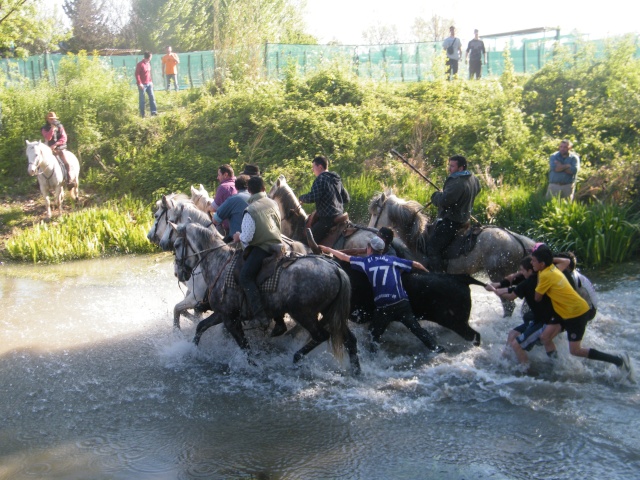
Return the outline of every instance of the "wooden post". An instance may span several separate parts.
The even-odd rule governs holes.
[[[190,88],[193,88],[193,82],[191,68],[191,54],[188,54],[187,60],[188,74],[189,81],[190,85]]]

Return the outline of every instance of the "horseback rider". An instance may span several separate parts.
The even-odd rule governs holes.
[[[472,173],[467,170],[467,161],[465,157],[460,155],[455,155],[449,158],[448,165],[449,174],[441,192],[435,192],[431,197],[431,202],[438,207],[438,219],[433,233],[429,239],[427,246],[427,252],[429,267],[432,272],[444,272],[445,270],[442,256],[445,250],[453,241],[457,231],[469,221],[475,198],[481,190],[480,182]]]
[[[334,225],[334,219],[344,213],[344,204],[350,202],[350,197],[343,185],[340,176],[334,172],[328,172],[328,160],[322,156],[318,156],[313,159],[312,166],[313,172],[316,177],[313,184],[310,192],[299,197],[301,203],[316,203],[315,222],[311,227],[311,231],[313,238],[320,242],[325,238]]]
[[[67,135],[64,127],[54,112],[52,111],[45,116],[46,124],[41,128],[41,132],[47,143],[47,144],[63,163],[66,171],[64,180],[68,183],[70,183],[70,167],[68,161],[66,160],[64,151],[67,147]]]
[[[264,181],[261,176],[253,176],[247,182],[248,191],[250,195],[246,209],[242,220],[241,231],[234,233],[233,238],[235,242],[241,242],[245,252],[245,260],[240,273],[239,282],[244,291],[252,316],[262,324],[267,325],[271,322],[265,313],[259,289],[256,282],[256,278],[262,266],[263,260],[268,257],[282,245],[281,228],[281,220],[278,205],[266,195]]]

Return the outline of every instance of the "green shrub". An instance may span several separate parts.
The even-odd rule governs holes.
[[[581,262],[589,266],[601,266],[611,263],[618,263],[628,260],[637,254],[640,246],[640,215],[627,207],[599,202],[589,204],[553,199],[543,207],[541,218],[537,221],[533,231],[534,237],[547,243],[556,251],[573,251]]]
[[[137,253],[148,253],[156,251],[156,247],[147,240],[146,235],[152,223],[152,216],[147,205],[140,201],[125,197],[121,202],[109,202],[102,207],[87,209],[62,216],[56,223],[42,222],[13,236],[6,244],[6,253],[9,258],[20,261],[54,263],[70,260],[92,258],[112,254]]]

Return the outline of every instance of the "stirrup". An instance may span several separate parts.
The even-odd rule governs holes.
[[[315,240],[312,231],[308,227],[305,231],[306,236],[308,245],[312,252],[317,255],[321,255],[321,251]]]

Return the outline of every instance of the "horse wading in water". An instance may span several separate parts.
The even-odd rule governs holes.
[[[268,318],[280,318],[286,313],[310,333],[311,340],[294,354],[294,363],[298,361],[320,344],[330,339],[334,353],[339,358],[344,347],[348,352],[352,369],[356,375],[360,372],[356,338],[347,325],[350,307],[350,284],[348,276],[335,262],[321,257],[305,256],[297,259],[286,268],[281,270],[276,291],[268,293],[261,292],[262,302]],[[225,279],[236,251],[225,243],[220,235],[199,225],[191,223],[177,227],[177,238],[175,242],[175,273],[180,281],[188,281],[194,268],[199,265],[209,289],[209,303],[215,306],[215,313],[198,324],[194,341],[198,343],[201,336],[209,327],[222,323],[242,349],[250,349],[244,333],[240,317],[244,294],[239,286],[233,288],[225,286]],[[318,313],[322,313],[322,319],[318,320]]]
[[[196,208],[186,195],[173,193],[168,195],[163,195],[161,199],[156,202],[156,211],[154,215],[154,222],[147,235],[148,240],[166,250],[173,250],[172,229],[168,222],[181,223],[188,221],[196,221],[204,226],[211,225],[210,219]],[[207,298],[207,286],[202,275],[201,268],[197,267],[188,281],[184,283],[187,288],[184,299],[174,306],[174,328],[180,329],[180,316],[184,315],[192,321],[201,321],[199,313],[210,309]],[[188,314],[188,309],[194,309],[195,315]]]
[[[465,243],[470,240],[468,232],[459,232],[454,241],[445,251],[445,258],[448,259],[447,273],[458,274],[472,274],[485,270],[492,282],[498,282],[509,274],[517,270],[521,259],[530,253],[535,243],[533,239],[511,232],[507,229],[491,226],[480,226],[473,246],[466,248]],[[426,264],[426,247],[431,231],[427,216],[422,213],[422,205],[414,201],[407,201],[387,192],[373,196],[369,206],[370,219],[369,226],[376,228],[386,226],[394,229],[421,263]],[[515,307],[515,302],[503,300],[504,316],[511,316]]]
[[[62,202],[64,194],[63,185],[63,172],[58,160],[53,153],[50,147],[43,143],[38,141],[31,142],[26,140],[26,153],[28,160],[28,172],[31,177],[37,175],[40,189],[45,201],[48,219],[52,216],[49,194],[53,193],[54,199],[54,203],[58,206],[59,214],[62,214]],[[65,150],[65,157],[70,166],[69,179],[70,177],[69,190],[72,199],[77,200],[78,196],[79,177],[80,169],[78,160],[74,154],[67,150]]]

